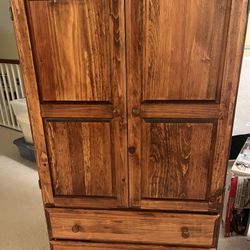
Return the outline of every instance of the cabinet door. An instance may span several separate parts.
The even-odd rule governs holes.
[[[120,207],[126,207],[128,203],[126,136],[126,107],[125,98],[126,94],[125,81],[124,8],[123,1],[107,0],[65,0],[61,1],[29,1],[27,6],[34,61],[35,63],[40,105],[47,150],[46,155],[50,172],[46,174],[46,179],[51,179],[51,184],[45,181],[44,174],[41,178],[42,186],[51,185],[53,202],[56,206],[113,208]]]
[[[130,202],[132,207],[148,209],[208,211],[220,209],[222,201],[223,187],[226,170],[236,92],[238,80],[246,19],[246,11],[247,1],[243,0],[191,0],[187,1],[179,0],[145,0],[139,1],[127,0],[126,18],[128,81],[128,132],[130,187]]]

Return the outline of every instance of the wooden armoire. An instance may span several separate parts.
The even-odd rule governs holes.
[[[224,189],[224,185],[244,40],[247,16],[248,0],[11,0],[16,35],[36,151],[36,157],[51,246],[55,250],[185,250],[216,249]]]

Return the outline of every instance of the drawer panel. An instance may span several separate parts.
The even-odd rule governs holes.
[[[207,247],[213,246],[214,231],[218,216],[216,215],[178,214],[169,213],[149,212],[106,211],[98,210],[66,209],[59,209],[49,208],[47,211],[51,227],[51,237],[55,239],[89,240],[94,241],[103,241],[135,243],[157,244],[202,246]]]
[[[98,243],[91,243],[69,242],[51,241],[50,243],[52,247],[53,250],[217,250],[214,248],[209,248],[205,249],[205,248],[175,247],[164,246],[142,245],[122,244],[118,244]]]

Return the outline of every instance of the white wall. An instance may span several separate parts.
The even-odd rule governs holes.
[[[8,0],[0,0],[0,58],[3,59],[18,59],[18,55],[16,47],[16,43],[14,34],[13,29],[12,22],[10,19],[9,8],[9,4]]]
[[[250,57],[248,56],[244,56],[243,59],[241,73],[239,88],[238,92],[238,96],[235,115],[234,126],[233,131],[233,135],[237,135],[246,134],[250,133]]]
[[[234,124],[233,131],[233,135],[237,135],[248,134],[250,133],[250,50],[245,49],[242,64],[242,65],[239,88],[238,92],[238,96],[235,114]],[[245,45],[250,47],[250,16],[249,14],[248,23],[246,37]],[[249,228],[249,232],[250,234],[250,230]]]

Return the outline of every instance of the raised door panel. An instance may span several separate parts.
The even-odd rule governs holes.
[[[206,200],[210,173],[212,167],[210,159],[213,155],[212,141],[214,125],[212,122],[208,123],[182,122],[165,122],[143,122],[142,127],[142,175],[142,199],[163,199],[186,200]]]
[[[143,49],[142,59],[144,68],[142,86],[142,100],[216,100],[218,96],[217,90],[221,85],[221,71],[223,67],[223,59],[225,48],[225,34],[227,27],[226,9],[228,5],[228,1],[206,0],[193,0],[189,1],[175,0],[145,0],[141,2],[141,7],[143,12],[140,18],[141,23],[137,22],[141,26],[143,40],[141,45]]]
[[[107,122],[92,122],[70,121],[66,122],[56,121],[48,121],[45,125],[47,132],[47,141],[49,158],[52,174],[53,187],[55,196],[65,195],[80,196],[91,196],[114,197],[116,196],[116,182],[115,177],[117,173],[112,159],[114,157],[112,153],[113,147],[111,132],[111,124]]]
[[[130,206],[139,209],[148,209],[194,211],[205,212],[209,211],[218,212],[222,206],[222,198],[232,126],[233,113],[235,102],[246,21],[247,0],[223,0],[219,1],[197,0],[184,1],[180,0],[144,0],[140,1],[126,0],[126,39],[128,101],[128,154],[130,185]]]
[[[108,208],[127,207],[128,203],[128,187],[126,161],[126,153],[124,139],[119,137],[119,118],[101,119],[79,118],[80,114],[78,112],[78,118],[54,118],[44,117],[44,125],[47,148],[48,163],[53,193],[54,206],[75,207]],[[51,112],[46,110],[45,116],[49,114]]]
[[[29,2],[29,6],[31,29],[31,33],[34,51],[34,57],[36,64],[36,68],[41,99],[44,101],[108,101],[112,102],[112,86],[115,74],[112,62],[115,55],[115,50],[119,49],[119,33],[115,33],[113,29],[119,29],[119,19],[123,18],[120,14],[120,1],[107,0],[96,0],[72,1],[67,0],[54,2],[52,1],[35,1]]]

